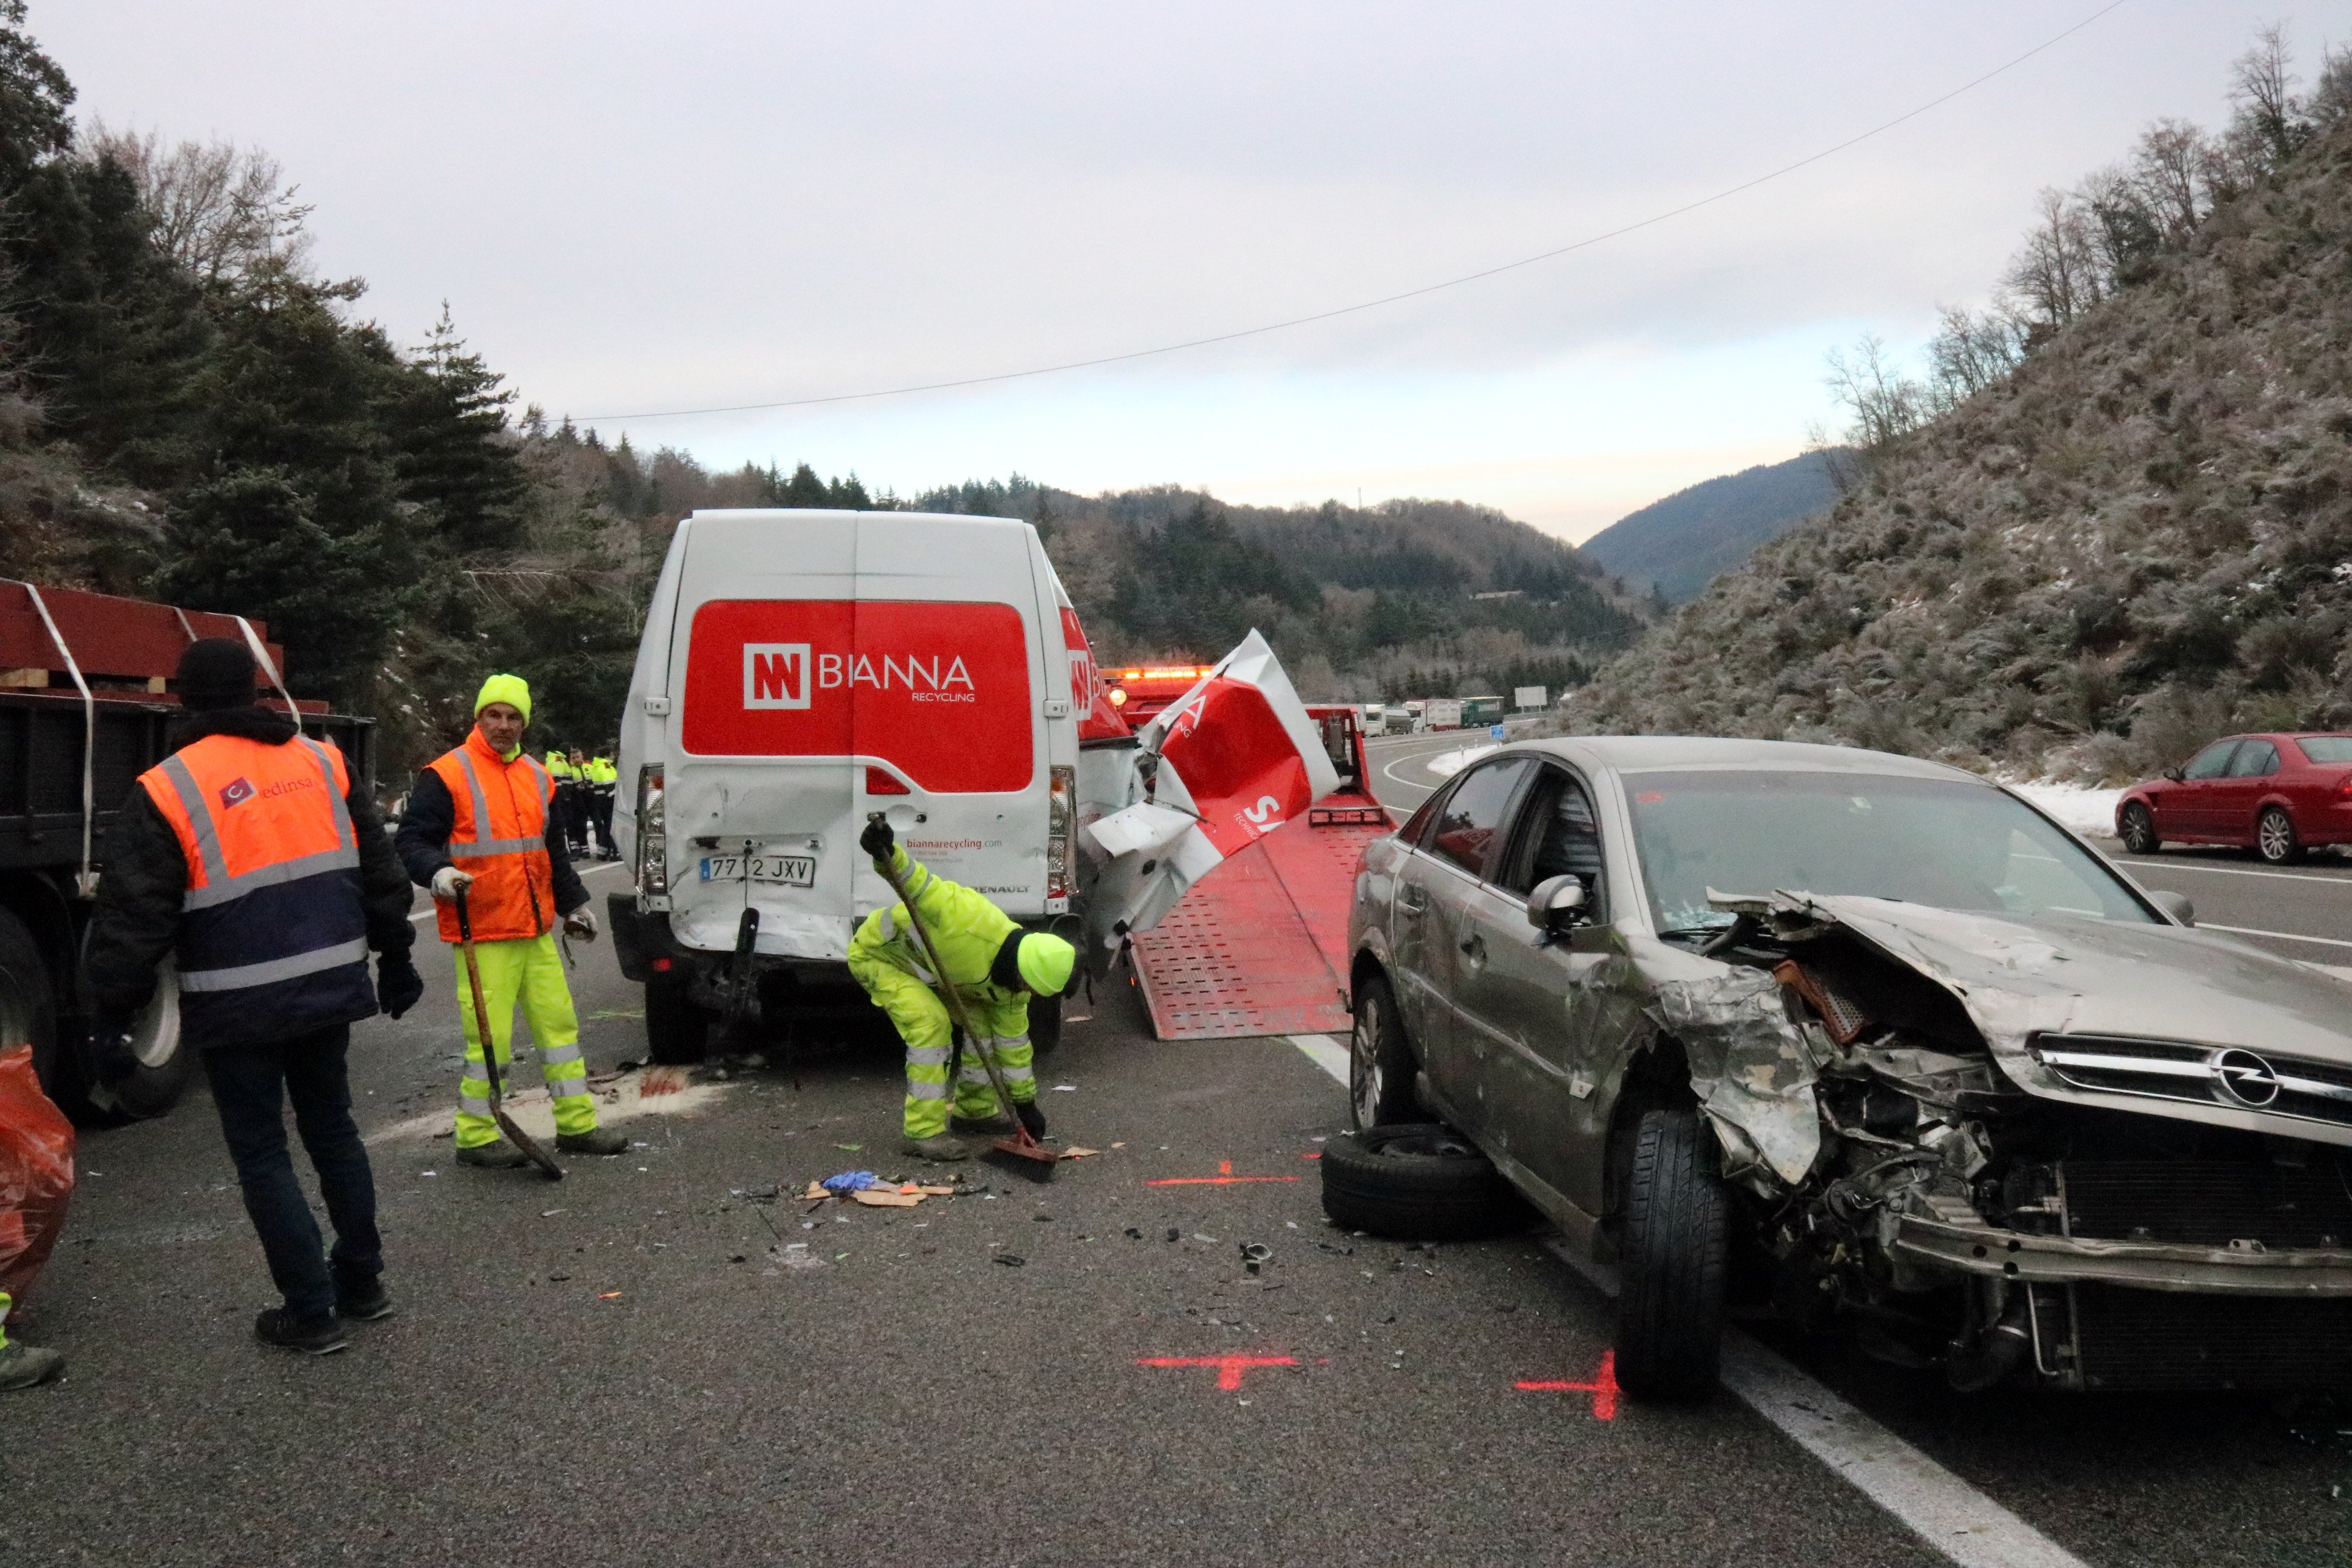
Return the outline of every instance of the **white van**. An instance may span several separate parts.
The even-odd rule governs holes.
[[[894,897],[856,845],[869,812],[884,811],[910,854],[947,877],[980,890],[1024,925],[1081,940],[1075,851],[1081,721],[1094,700],[1092,656],[1033,526],[1015,520],[897,512],[699,510],[677,525],[649,609],[621,729],[614,837],[636,884],[609,900],[616,952],[625,974],[646,984],[647,1036],[656,1062],[698,1061],[713,1019],[786,1018],[807,1006],[858,1001],[844,961],[855,925]],[[1033,1006],[1033,1034],[1044,1047],[1058,1029],[1058,1006]]]

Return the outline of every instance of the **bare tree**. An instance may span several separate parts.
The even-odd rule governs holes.
[[[2231,98],[2237,110],[2233,129],[2252,146],[2265,166],[2273,166],[2294,153],[2310,130],[2302,101],[2293,90],[2298,79],[2291,73],[2292,53],[2284,23],[2273,23],[2257,31],[2252,46],[2233,63]]]
[[[2085,202],[2070,193],[2046,187],[2038,196],[2038,220],[2002,282],[2036,321],[2053,328],[2063,328],[2105,296],[2105,288],[2095,221]]]
[[[2219,149],[2201,128],[2176,118],[2153,121],[2143,133],[2131,156],[2127,179],[2168,243],[2179,244],[2191,235],[2210,210]]]
[[[115,132],[95,121],[81,140],[86,156],[115,163],[130,174],[152,223],[155,243],[207,283],[245,279],[265,268],[304,272],[311,242],[303,226],[313,206],[297,202],[297,187],[284,183],[281,166],[266,153],[215,140],[207,145],[186,140],[167,146],[159,132]]]
[[[1939,327],[1928,347],[1933,384],[1933,400],[1938,413],[2001,381],[2023,360],[2025,328],[2013,315],[1995,308],[1976,313],[1964,306],[1938,306]]]

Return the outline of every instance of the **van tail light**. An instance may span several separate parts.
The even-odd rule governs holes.
[[[1048,834],[1046,856],[1047,898],[1066,898],[1071,895],[1071,868],[1072,837],[1076,811],[1075,767],[1058,764],[1051,768]]]
[[[875,765],[867,765],[865,770],[865,792],[870,795],[905,795],[910,793],[908,786],[885,769]]]
[[[664,809],[664,766],[650,763],[641,766],[635,819],[637,891],[642,898],[667,895],[666,837]]]

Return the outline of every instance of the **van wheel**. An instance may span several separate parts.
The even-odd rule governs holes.
[[[1323,1207],[1332,1221],[1345,1227],[1402,1240],[1454,1241],[1485,1237],[1525,1226],[1532,1216],[1527,1203],[1469,1141],[1440,1123],[1410,1123],[1361,1129],[1328,1139],[1319,1161]]]
[[[45,960],[29,930],[14,913],[0,908],[0,1052],[29,1045],[36,1074],[45,1093],[58,1100],[63,1088],[58,1049],[58,1022],[54,989]]]
[[[1349,1090],[1351,1117],[1357,1129],[1411,1122],[1421,1113],[1413,1081],[1417,1064],[1404,1034],[1392,987],[1382,974],[1369,973],[1355,992],[1349,1054]]]
[[[686,985],[677,981],[648,980],[645,988],[645,1016],[650,1059],[656,1065],[696,1066],[705,1060],[712,1016],[688,997]]]
[[[1713,1138],[1695,1109],[1645,1110],[1631,1142],[1620,1242],[1621,1283],[1615,1373],[1622,1388],[1635,1397],[1686,1402],[1704,1398],[1718,1381],[1720,1345],[1725,1316],[1729,1195],[1720,1177]]]
[[[1028,1007],[1028,1032],[1034,1058],[1042,1058],[1055,1050],[1060,1043],[1062,1026],[1062,996],[1058,994],[1048,997],[1032,996]]]

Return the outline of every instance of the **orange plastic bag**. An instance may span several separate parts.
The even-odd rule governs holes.
[[[21,1299],[43,1268],[62,1229],[74,1185],[74,1130],[68,1119],[44,1095],[34,1071],[29,1044],[0,1052],[0,1290]]]

